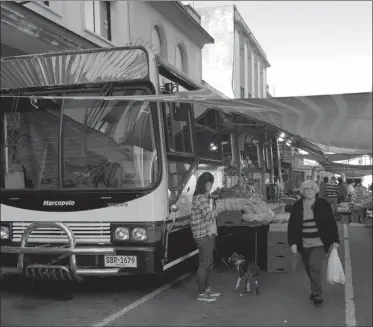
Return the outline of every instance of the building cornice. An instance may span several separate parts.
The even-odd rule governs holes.
[[[1,2],[1,24],[7,25],[15,28],[33,37],[37,38],[62,50],[69,49],[93,48],[98,47],[98,45],[84,38],[61,25],[57,24],[16,2]]]
[[[151,5],[174,25],[192,40],[196,43],[201,47],[205,45],[214,43],[214,39],[192,16],[180,1],[149,1]]]
[[[181,1],[172,1],[173,5],[175,5],[183,15],[185,15],[189,21],[193,24],[195,28],[197,28],[200,32],[206,39],[206,44],[209,44],[214,43],[214,40],[212,36],[203,28],[201,24],[196,21],[187,10],[183,4],[182,5]]]
[[[243,30],[250,41],[255,47],[257,51],[260,55],[265,63],[267,68],[271,67],[271,66],[267,58],[267,56],[265,52],[246,23],[245,21],[237,9],[238,8],[234,5],[233,4],[234,10],[234,17],[235,23],[238,23]]]

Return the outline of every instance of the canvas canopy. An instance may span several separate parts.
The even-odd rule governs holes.
[[[226,112],[239,113],[269,124],[315,145],[325,152],[349,154],[372,153],[372,93],[362,93],[295,97],[250,99],[223,99],[213,94],[210,90],[203,89],[198,91],[182,92],[172,95],[146,95],[122,97],[126,100],[169,102],[193,102],[212,108],[220,109]],[[120,99],[121,97],[98,97],[96,99],[107,100]],[[80,97],[67,97],[77,99]]]
[[[334,174],[340,174],[344,173],[346,177],[356,178],[361,177],[372,174],[372,170],[371,166],[348,165],[343,165],[339,166],[334,164],[332,165],[323,167],[323,169],[321,169]]]
[[[332,152],[336,154],[363,154],[372,152],[372,92],[367,93],[359,93],[332,95],[327,95],[292,97],[252,99],[220,99],[215,101],[216,107],[226,107],[226,110],[239,112],[253,118],[270,124],[310,142],[318,146],[325,152]],[[211,100],[210,105],[214,104]]]
[[[371,153],[363,153],[361,154],[326,154],[326,156],[329,161],[329,162],[346,161],[356,159],[362,157],[363,154],[371,155]],[[297,157],[299,157],[303,159],[318,161],[320,162],[320,157],[312,154],[308,154],[302,155],[304,154],[298,154]]]

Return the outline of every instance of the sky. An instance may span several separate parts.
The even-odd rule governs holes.
[[[271,65],[267,72],[267,79],[272,95],[279,96],[291,96],[364,92],[372,92],[372,1],[193,1],[187,1],[196,8],[228,4],[235,4],[240,13],[264,50]]]

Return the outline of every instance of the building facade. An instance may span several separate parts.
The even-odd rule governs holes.
[[[200,14],[203,27],[212,35],[215,41],[214,44],[208,45],[202,50],[203,72],[203,78],[214,87],[225,94],[229,97],[240,98],[263,98],[269,95],[267,83],[267,70],[270,66],[267,56],[257,40],[238,11],[235,5],[230,5],[202,8],[198,8],[198,2],[195,2],[197,12]]]
[[[202,48],[207,44],[214,42],[213,38],[203,29],[200,23],[200,16],[190,6],[184,5],[179,1],[36,1],[10,1],[1,3],[1,57],[17,55],[74,49],[121,46],[130,45],[141,45],[145,46],[185,73],[200,85],[202,82]]]

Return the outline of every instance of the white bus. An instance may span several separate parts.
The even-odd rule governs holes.
[[[196,90],[200,88],[187,76],[141,46],[72,51],[1,58],[1,172],[0,176],[1,198],[1,272],[9,274],[18,274],[38,279],[78,280],[87,276],[109,276],[135,274],[162,274],[172,267],[187,260],[195,260],[198,251],[192,237],[190,226],[191,201],[198,175],[203,171],[211,171],[217,178],[222,164],[221,140],[217,130],[219,115],[215,110],[204,110],[188,103],[166,103],[126,100],[122,96],[135,95],[166,94],[182,90]],[[98,100],[96,96],[107,96]]]

